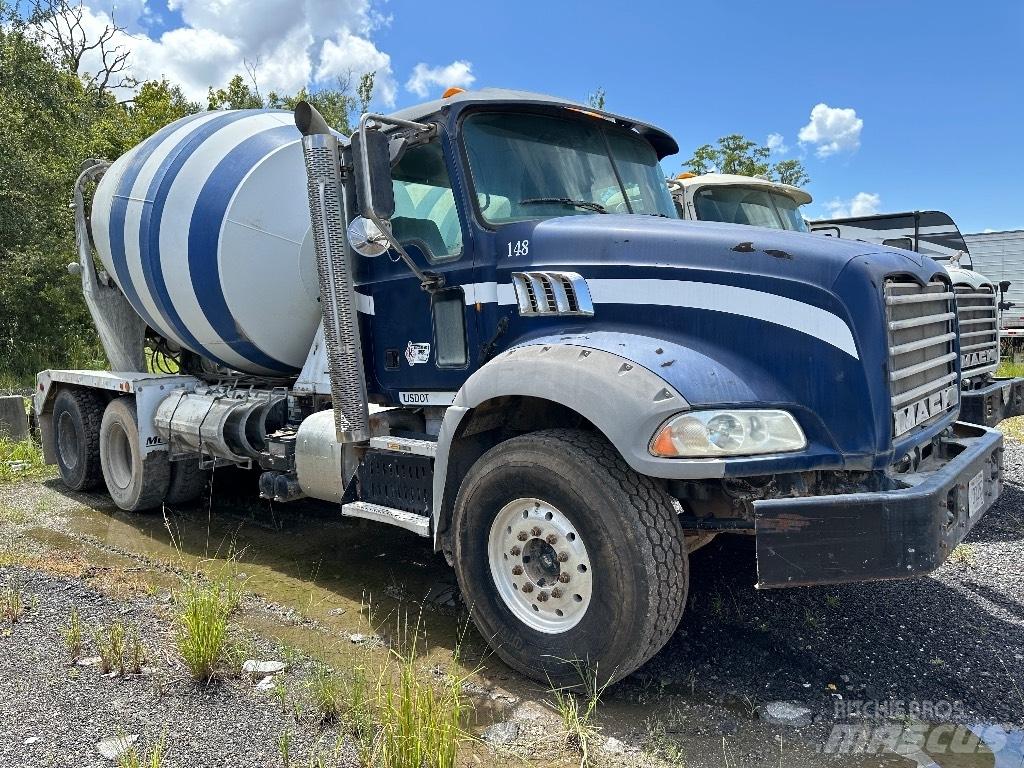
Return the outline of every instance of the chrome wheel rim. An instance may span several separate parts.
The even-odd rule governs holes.
[[[517,618],[532,629],[549,634],[563,633],[577,625],[586,613],[592,594],[593,576],[590,559],[584,541],[570,520],[553,505],[537,498],[520,498],[506,504],[498,513],[491,525],[488,541],[488,557],[492,579],[503,602]]]

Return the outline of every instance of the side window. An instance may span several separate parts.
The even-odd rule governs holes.
[[[439,140],[408,150],[392,171],[396,209],[391,221],[393,233],[404,246],[414,246],[421,250],[429,261],[437,262],[455,259],[462,255],[462,232],[450,181]]]

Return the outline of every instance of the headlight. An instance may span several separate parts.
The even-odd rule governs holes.
[[[799,425],[790,413],[779,410],[711,410],[684,413],[674,417],[662,426],[651,441],[650,454],[660,457],[711,457],[765,454],[801,450],[806,446],[806,439]]]

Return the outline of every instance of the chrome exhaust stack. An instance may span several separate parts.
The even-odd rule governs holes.
[[[295,124],[303,135],[302,144],[307,174],[309,203],[320,291],[324,333],[331,387],[336,437],[339,443],[363,442],[370,438],[368,407],[358,320],[351,272],[352,254],[346,243],[348,193],[341,166],[341,143],[315,108],[303,100],[295,109]]]

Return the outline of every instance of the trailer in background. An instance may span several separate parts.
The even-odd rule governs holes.
[[[964,235],[976,268],[998,283],[1009,281],[1010,285],[1003,298],[1004,306],[1000,314],[1003,343],[1016,362],[1024,361],[1024,229],[1010,231],[988,232]]]

